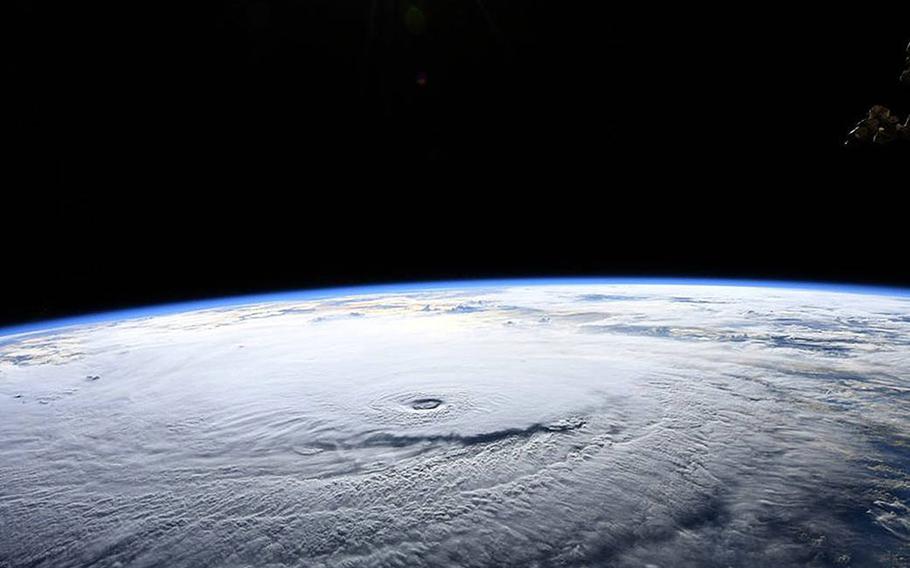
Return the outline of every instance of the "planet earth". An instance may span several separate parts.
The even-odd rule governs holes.
[[[0,567],[232,566],[311,567],[485,566],[555,567],[910,566],[910,293],[901,290],[747,282],[532,280],[405,285],[254,297],[116,313],[0,331]]]

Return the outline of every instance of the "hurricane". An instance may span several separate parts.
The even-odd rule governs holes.
[[[324,294],[251,298],[0,331],[0,567],[151,566],[391,567],[396,566],[718,566],[910,566],[910,294],[893,290],[730,283],[555,281],[457,283],[343,290]]]

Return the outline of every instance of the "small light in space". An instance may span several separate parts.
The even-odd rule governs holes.
[[[404,25],[409,32],[415,35],[422,35],[425,33],[427,25],[427,19],[424,11],[415,5],[411,5],[404,13]]]

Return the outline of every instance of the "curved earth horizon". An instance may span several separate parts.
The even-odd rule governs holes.
[[[690,280],[529,279],[525,280],[429,283],[234,298],[148,308],[0,329],[0,550],[0,566],[139,566],[910,566],[910,294],[907,290],[810,284]]]

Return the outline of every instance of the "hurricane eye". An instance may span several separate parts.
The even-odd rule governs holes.
[[[438,399],[432,398],[423,398],[414,400],[410,403],[411,407],[415,410],[430,410],[435,409],[442,405],[443,401]]]

